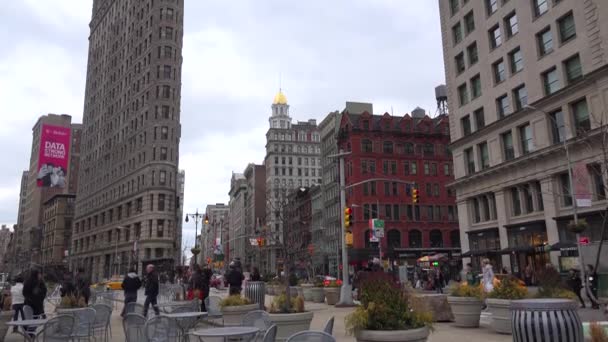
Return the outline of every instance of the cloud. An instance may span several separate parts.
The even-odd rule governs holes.
[[[436,1],[371,0],[299,1],[268,0],[260,1],[192,0],[185,2],[185,32],[183,48],[180,167],[186,170],[185,209],[189,212],[216,202],[227,202],[231,172],[242,172],[249,162],[263,163],[271,101],[281,84],[288,98],[294,120],[321,119],[329,112],[343,109],[345,101],[373,101],[376,113],[390,112],[401,116],[419,105],[434,113],[434,87],[444,80],[439,18]],[[39,116],[48,113],[70,113],[78,123],[82,118],[90,20],[92,0],[25,0],[7,2],[7,11],[0,12],[0,22],[11,30],[0,30],[3,48],[0,52],[0,92],[3,98],[2,123],[0,130],[0,145],[12,147],[5,149],[5,159],[11,162],[0,172],[0,222],[14,223],[17,216],[18,190],[22,170],[28,168],[31,144],[31,128]],[[191,222],[184,225],[183,239],[193,241],[194,226]]]

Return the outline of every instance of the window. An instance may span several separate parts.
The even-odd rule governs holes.
[[[467,85],[465,84],[463,84],[458,87],[458,93],[460,106],[462,106],[468,103],[468,94]]]
[[[579,55],[575,55],[564,62],[564,67],[566,74],[566,79],[568,84],[581,78],[583,74],[582,73],[582,69]]]
[[[429,175],[430,173],[430,166],[428,162],[424,162],[424,175]]]
[[[425,143],[423,146],[423,155],[429,157],[435,156],[434,155],[434,145],[429,143]]]
[[[479,74],[470,79],[471,92],[471,95],[473,99],[478,97],[482,95],[481,84],[480,76]]]
[[[475,171],[475,165],[473,155],[473,148],[469,148],[464,151],[465,166],[466,174],[469,175],[473,174]]]
[[[172,69],[170,65],[164,65],[163,68],[163,78],[166,79],[170,79],[171,77],[171,69]]]
[[[410,165],[410,174],[412,175],[416,175],[417,173],[417,163],[416,161],[412,161]]]
[[[161,38],[172,39],[173,39],[173,28],[171,27],[163,27],[165,28],[161,28]]]
[[[464,19],[465,33],[468,34],[475,30],[475,25],[473,11],[470,11],[466,16],[465,14]]]
[[[555,92],[560,88],[558,76],[557,71],[555,67],[543,73],[542,76],[545,91],[546,95],[549,95]]]
[[[452,27],[453,43],[455,45],[461,42],[462,40],[463,35],[462,34],[462,28],[460,22],[457,23],[457,24]]]
[[[554,144],[561,143],[566,139],[565,122],[563,113],[560,109],[550,114],[550,122],[552,134],[552,140]]]
[[[387,182],[382,183],[384,184],[384,195],[386,196],[390,196],[390,184],[391,183]]]
[[[573,202],[572,196],[571,195],[569,177],[567,173],[564,173],[559,176],[559,180],[561,188],[562,198],[562,202],[563,206],[572,206]]]
[[[372,142],[370,140],[366,139],[365,139],[361,141],[362,147],[362,152],[366,153],[370,153],[373,152]]]
[[[505,69],[505,67],[503,59],[500,59],[492,65],[493,69],[495,83],[499,83],[503,82],[506,78]]]
[[[476,124],[476,130],[478,130],[484,127],[485,127],[485,116],[483,107],[481,107],[474,111],[473,114]]]
[[[162,126],[161,129],[161,139],[163,140],[167,140],[168,138],[168,127],[166,126]]]
[[[521,204],[519,190],[517,187],[512,187],[511,189],[512,211],[514,216],[517,216],[521,215]]]
[[[575,38],[576,34],[574,19],[572,12],[571,12],[559,19],[557,23],[559,28],[560,40],[562,43],[570,40],[571,39]]]
[[[478,51],[477,47],[476,42],[473,42],[472,44],[467,47],[467,50],[469,65],[473,65],[478,62]]]
[[[164,211],[165,209],[165,194],[159,194],[158,197],[158,211]]]
[[[576,102],[571,105],[574,118],[575,129],[577,134],[585,132],[591,129],[590,121],[590,117],[587,104],[585,99]]]
[[[164,46],[164,58],[171,58],[172,56],[172,52],[173,50],[171,46]]]
[[[533,150],[532,131],[530,124],[526,124],[524,125],[519,127],[520,140],[521,146],[521,150],[524,155],[529,153]]]
[[[167,160],[167,148],[165,147],[161,147],[160,150],[160,160]]]
[[[412,143],[406,142],[404,145],[404,150],[405,154],[410,155],[414,154],[414,144]]]
[[[162,97],[166,99],[170,98],[170,86],[166,85],[163,85],[162,88]]]
[[[374,181],[370,183],[370,191],[371,195],[375,195],[377,194],[376,189],[376,182]]]
[[[457,11],[458,13],[459,7],[459,0],[450,0],[450,11],[451,15],[454,15]]]
[[[475,223],[479,223],[481,220],[481,216],[480,203],[478,198],[473,198],[472,203],[473,201],[473,218]]]
[[[536,17],[540,16],[548,11],[548,5],[547,1],[549,0],[533,0],[534,4],[534,12]]]
[[[492,15],[494,13],[498,10],[498,0],[486,0],[486,7],[487,13],[488,15]]]
[[[458,74],[462,73],[465,69],[465,65],[464,56],[462,52],[455,57],[455,61],[456,71]]]
[[[537,34],[537,38],[539,49],[540,56],[543,56],[553,51],[553,44],[552,35],[549,27],[546,28],[546,29]]]
[[[498,114],[499,114],[499,118],[501,118],[510,114],[511,113],[509,100],[507,95],[505,94],[497,99],[496,101]]]
[[[533,197],[530,185],[528,184],[524,184],[521,188],[522,194],[523,194],[526,213],[529,213],[534,212],[534,204]]]
[[[516,13],[511,14],[505,18],[505,24],[507,36],[509,38],[513,36],[518,33],[518,21]]]
[[[450,171],[450,165],[451,164],[447,163],[445,164],[444,165],[444,175],[446,176],[450,176],[451,172]]]
[[[489,157],[488,146],[486,142],[485,142],[478,145],[478,149],[480,161],[481,168],[482,170],[490,167]]]
[[[543,198],[541,189],[541,185],[539,181],[535,181],[533,184],[533,188],[536,196],[538,205],[538,209],[539,211],[543,211],[544,209]]]
[[[384,141],[383,144],[383,153],[388,154],[392,154],[393,152],[393,142],[389,141]]]
[[[160,183],[162,185],[166,183],[166,171],[160,171],[159,174],[159,185]]]
[[[431,175],[433,176],[437,176],[437,164],[435,163],[431,163]]]
[[[606,192],[604,186],[602,169],[601,164],[593,164],[588,166],[588,170],[592,179],[593,185],[593,190],[594,200],[598,201],[606,199]]]
[[[514,159],[514,150],[512,137],[512,133],[510,131],[505,133],[501,134],[502,145],[503,143],[504,160],[507,161]]]
[[[461,124],[464,137],[472,133],[471,127],[471,124],[469,115],[464,116],[466,117],[461,118]]]
[[[518,46],[516,49],[511,52],[510,52],[509,56],[511,69],[511,73],[514,74],[522,70],[523,70],[523,58],[521,50]]]
[[[489,31],[490,47],[492,48],[496,48],[502,44],[502,40],[501,33],[499,25],[497,25],[492,28]]]
[[[527,105],[527,91],[525,85],[521,85],[513,90],[513,96],[515,100],[515,110],[521,110],[523,107]]]

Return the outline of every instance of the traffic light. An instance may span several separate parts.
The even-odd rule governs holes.
[[[344,225],[347,231],[348,231],[351,225],[351,221],[352,209],[348,207],[347,206],[344,210]]]
[[[411,198],[412,196],[412,202],[413,204],[417,204],[419,199],[418,198],[418,190],[417,188],[413,188]]]
[[[211,258],[209,257],[207,257],[207,264],[211,264]]]
[[[209,220],[207,215],[205,215],[204,222],[206,225],[209,224]]]
[[[257,239],[257,243],[259,247],[262,247],[264,244],[264,239],[262,237],[258,237]]]

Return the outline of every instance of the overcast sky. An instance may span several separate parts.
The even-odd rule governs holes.
[[[208,203],[227,202],[231,172],[241,172],[249,162],[262,163],[271,102],[278,89],[280,78],[294,120],[322,119],[330,111],[343,109],[345,101],[373,102],[375,113],[392,112],[400,116],[419,106],[435,114],[434,86],[444,82],[444,74],[437,0],[316,0],[296,1],[274,0],[185,0],[185,29],[183,55],[181,168],[186,170],[185,211],[203,210]],[[1,111],[0,140],[5,166],[0,169],[0,223],[12,224],[16,222],[21,172],[29,166],[32,127],[39,116],[48,113],[66,113],[72,115],[74,122],[82,122],[91,0],[20,0],[5,1],[0,12],[0,87]],[[184,239],[192,244],[195,226],[191,223],[184,225]]]

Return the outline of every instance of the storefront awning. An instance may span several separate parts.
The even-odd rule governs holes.
[[[462,257],[481,256],[485,256],[491,254],[500,254],[501,251],[499,250],[491,250],[485,249],[483,250],[471,250],[463,254]]]
[[[471,251],[468,251],[464,253],[463,252],[462,257],[470,257],[472,256]]]
[[[545,227],[545,220],[534,220],[532,221],[528,221],[520,223],[507,224],[503,226],[504,228],[509,229],[527,227],[541,226]]]
[[[554,251],[577,251],[577,245],[575,242],[565,241],[561,241],[552,245],[551,246],[551,250]]]
[[[512,246],[514,247],[509,247],[505,248],[500,251],[501,254],[506,254],[524,252],[530,252],[534,251],[534,247],[530,246]]]

